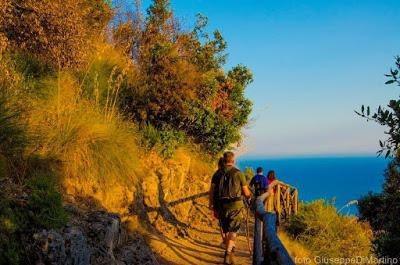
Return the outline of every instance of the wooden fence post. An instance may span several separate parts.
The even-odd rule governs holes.
[[[291,214],[291,206],[292,208],[291,199],[291,192],[290,194],[291,188],[288,186],[286,187],[287,189],[285,193],[286,194],[285,199],[286,200],[285,207],[286,208],[285,211],[286,215],[285,216],[286,219],[289,219]]]
[[[281,184],[279,184],[276,186],[276,190],[274,194],[275,200],[275,211],[277,215],[278,220],[278,224],[282,223],[281,222]]]
[[[298,192],[297,188],[294,188],[293,195],[293,213],[296,214],[297,214],[298,210]]]

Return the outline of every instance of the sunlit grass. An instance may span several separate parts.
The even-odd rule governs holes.
[[[302,261],[305,260],[309,260],[311,261],[310,265],[314,264],[312,252],[309,250],[303,245],[298,241],[291,237],[286,233],[282,231],[281,230],[278,234],[278,235],[283,244],[287,250],[289,254],[296,263],[297,264],[302,264],[301,260]]]
[[[372,233],[371,229],[367,223],[359,221],[357,217],[344,216],[337,213],[336,208],[322,200],[318,200],[307,204],[300,204],[299,213],[292,218],[286,230],[290,235],[308,249],[315,255],[322,257],[345,257],[368,256],[372,254],[372,244],[371,246]]]
[[[63,73],[58,79],[48,83],[48,95],[43,99],[37,100],[29,116],[29,122],[30,132],[35,141],[34,151],[42,156],[54,158],[61,161],[61,167],[65,178],[91,179],[99,180],[100,184],[110,181],[121,181],[130,180],[134,173],[137,152],[136,145],[136,135],[133,125],[123,121],[114,105],[110,103],[107,108],[91,100],[86,99],[81,96],[79,84],[70,76]]]

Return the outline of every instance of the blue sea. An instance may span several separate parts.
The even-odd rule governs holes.
[[[334,199],[336,208],[340,209],[350,201],[354,200],[358,200],[361,196],[366,195],[369,191],[378,192],[382,191],[385,170],[389,161],[381,157],[311,157],[307,158],[282,158],[254,159],[239,158],[237,162],[240,169],[244,171],[246,167],[251,167],[255,170],[259,166],[263,167],[265,175],[268,170],[275,170],[278,179],[282,181],[298,188],[300,200],[307,202],[322,198],[330,202]],[[357,207],[354,205],[342,209],[342,214],[357,214]]]

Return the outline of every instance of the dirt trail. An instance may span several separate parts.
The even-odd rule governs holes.
[[[221,246],[221,237],[217,227],[216,221],[213,226],[209,227],[206,226],[199,229],[193,228],[188,228],[190,237],[186,238],[182,238],[174,236],[162,235],[152,235],[150,238],[152,248],[160,264],[196,264],[200,265],[207,264],[223,264],[223,258],[224,250]],[[245,235],[241,232],[237,242],[236,261],[237,265],[244,265],[251,264],[251,259],[247,245],[247,241]]]
[[[221,245],[222,240],[220,234],[217,220],[212,220],[211,216],[205,212],[204,207],[194,207],[193,212],[193,222],[185,230],[188,236],[179,236],[175,233],[154,233],[149,236],[148,240],[159,264],[174,264],[178,265],[194,264],[198,265],[213,264],[223,264],[223,260],[224,250]],[[245,218],[237,240],[236,253],[236,264],[241,265],[246,265],[251,264],[251,258],[248,247],[245,230]],[[251,221],[250,228],[250,240],[252,240],[252,234],[253,226]]]
[[[224,249],[220,246],[222,241],[219,230],[218,221],[214,220],[208,207],[208,193],[212,174],[215,169],[207,162],[203,162],[202,158],[183,150],[178,152],[173,160],[164,161],[154,157],[147,157],[144,162],[146,177],[142,179],[137,199],[139,203],[133,212],[138,218],[144,227],[146,240],[159,264],[177,264],[181,265],[194,264],[198,265],[205,264],[223,264]],[[245,217],[237,242],[236,253],[238,265],[252,264],[245,235]]]

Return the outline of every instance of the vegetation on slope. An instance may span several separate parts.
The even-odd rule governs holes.
[[[62,193],[73,195],[84,192],[100,199],[100,192],[129,195],[128,203],[132,203],[132,190],[112,190],[117,187],[131,188],[138,180],[138,159],[154,151],[166,158],[172,157],[179,146],[185,145],[213,156],[241,141],[240,131],[248,122],[252,104],[243,94],[253,75],[247,67],[240,65],[224,72],[227,44],[218,30],[210,34],[205,31],[207,19],[200,15],[193,29],[184,29],[176,18],[167,0],[154,0],[144,16],[137,5],[135,13],[120,13],[112,8],[108,1],[98,0],[28,0],[0,0],[0,250],[0,263],[19,264],[30,258],[25,248],[33,232],[42,229],[62,227],[68,219],[62,206]],[[360,254],[369,251],[367,227],[351,219],[339,216],[327,205],[316,203],[305,207],[289,227],[291,234],[315,252],[317,243],[323,243],[333,248],[320,250],[325,255],[345,251],[355,251],[351,246],[358,243]],[[340,249],[330,244],[333,239],[343,240],[350,250]],[[155,183],[162,177],[153,175]],[[151,199],[157,200],[157,189]],[[152,155],[145,160],[151,165]],[[329,232],[327,237],[317,231]],[[80,191],[68,190],[72,186]],[[352,229],[361,233],[357,237]],[[182,177],[179,182],[184,190]]]
[[[400,226],[397,219],[400,215],[400,175],[399,171],[400,161],[400,151],[399,147],[400,141],[400,99],[391,99],[386,107],[379,106],[376,112],[372,113],[369,107],[362,106],[360,112],[355,112],[368,120],[374,121],[387,128],[385,132],[389,136],[385,141],[379,141],[380,147],[378,154],[385,154],[386,158],[390,157],[391,160],[385,172],[385,180],[382,193],[370,193],[359,200],[359,210],[362,219],[368,221],[371,225],[375,233],[376,238],[374,242],[376,252],[379,257],[383,257],[400,258]],[[388,78],[387,84],[396,84],[400,87],[400,57],[396,57],[395,68],[390,70],[390,73],[386,74]]]
[[[247,124],[249,114],[251,110],[251,102],[244,97],[244,90],[252,80],[252,73],[244,66],[240,65],[225,73],[222,68],[226,61],[225,49],[227,45],[219,31],[215,31],[212,38],[205,30],[208,19],[200,15],[193,30],[182,30],[180,24],[175,18],[167,0],[155,1],[147,11],[147,15],[144,19],[131,14],[127,18],[121,17],[115,24],[113,30],[113,37],[117,47],[127,55],[135,64],[135,72],[130,84],[121,90],[122,106],[140,126],[151,133],[151,127],[155,127],[167,139],[172,138],[166,134],[174,134],[181,132],[203,146],[205,151],[215,154],[240,141],[240,129]],[[175,137],[174,141],[181,141],[184,137]]]
[[[322,200],[318,200],[307,204],[301,204],[297,215],[293,216],[286,230],[290,236],[304,246],[311,252],[313,256],[307,257],[313,260],[316,256],[323,258],[335,258],[370,257],[372,254],[372,243],[371,245],[372,233],[368,223],[360,222],[356,216],[345,216],[338,214],[335,207]]]
[[[173,157],[178,146],[187,145],[189,149],[215,155],[232,145],[240,142],[240,130],[247,124],[252,102],[244,97],[244,89],[252,80],[251,72],[244,66],[238,66],[225,73],[223,69],[226,58],[224,52],[226,44],[218,30],[211,37],[205,32],[206,18],[200,15],[194,30],[183,29],[174,16],[168,1],[154,0],[144,16],[138,12],[126,15],[113,9],[108,1],[98,0],[36,1],[0,0],[0,231],[0,264],[23,264],[30,256],[27,246],[33,233],[41,229],[60,228],[69,220],[62,206],[62,195],[87,195],[108,206],[117,201],[127,209],[132,203],[140,169],[138,158],[155,152],[165,158]],[[106,194],[120,199],[107,199]]]

